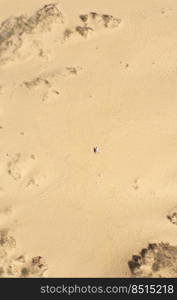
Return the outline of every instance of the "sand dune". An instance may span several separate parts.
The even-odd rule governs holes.
[[[176,23],[177,13],[177,4],[171,0],[150,1],[130,0],[121,1],[109,0],[72,1],[62,0],[58,3],[51,3],[43,0],[19,1],[0,0],[2,9],[0,17],[0,211],[0,277],[130,277],[177,277],[176,265],[177,247],[177,199],[176,195],[177,177],[176,155],[177,151],[176,129],[177,125],[177,87],[176,83],[177,73]]]

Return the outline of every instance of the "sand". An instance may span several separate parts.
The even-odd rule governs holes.
[[[173,0],[126,0],[122,1],[110,0],[62,0],[55,4],[44,0],[19,1],[0,0],[1,9],[0,18],[0,192],[0,276],[19,277],[120,277],[143,276],[152,277],[177,275],[172,261],[177,254],[177,153],[177,46],[177,3]],[[138,255],[145,247],[150,255],[150,260],[144,258],[145,254]],[[164,264],[165,251],[171,253],[172,259]],[[158,250],[162,258],[157,264],[156,256]]]

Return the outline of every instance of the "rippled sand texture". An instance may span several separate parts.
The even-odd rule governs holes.
[[[0,18],[0,224],[0,276],[5,277],[131,277],[177,277],[176,257],[177,251],[177,142],[176,134],[177,122],[177,49],[176,45],[177,29],[177,4],[172,0],[127,0],[123,1],[109,0],[62,0],[57,3],[41,0],[21,1],[0,0],[1,9]]]

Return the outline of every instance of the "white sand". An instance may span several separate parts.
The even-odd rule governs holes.
[[[15,48],[7,44],[0,55],[0,142],[0,226],[11,230],[21,251],[32,257],[39,255],[45,258],[48,265],[48,276],[67,277],[107,276],[130,277],[130,272],[127,263],[133,253],[136,253],[150,242],[169,242],[173,245],[177,245],[177,227],[166,218],[168,211],[177,205],[177,29],[177,3],[173,0],[126,0],[122,1],[110,0],[61,0],[58,7],[63,16],[51,19],[49,23],[36,26],[30,33],[22,32],[20,45],[18,38],[18,29],[12,37]],[[40,0],[23,1],[0,0],[1,11],[0,20],[2,22],[11,16],[19,16],[25,13],[28,18],[49,2]],[[88,29],[83,36],[76,31],[75,27],[84,25],[78,15],[96,11],[96,19],[92,19],[89,14]],[[110,26],[106,27],[101,14],[110,14],[117,20],[111,20]],[[94,154],[93,147],[98,147],[98,151]],[[67,33],[71,34],[67,40]]]

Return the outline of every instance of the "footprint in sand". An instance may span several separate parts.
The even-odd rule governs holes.
[[[177,246],[173,246],[167,243],[161,243],[157,244],[156,243],[152,244],[149,244],[147,248],[142,249],[140,253],[137,255],[133,255],[131,260],[128,263],[131,272],[133,277],[161,277],[166,278],[173,277],[177,278]]]
[[[13,236],[9,233],[9,230],[5,228],[0,230],[0,277],[18,277],[16,278],[25,277],[43,277],[45,276],[48,269],[47,265],[44,259],[40,256],[38,256],[31,258],[18,249],[16,245],[16,241]]]

